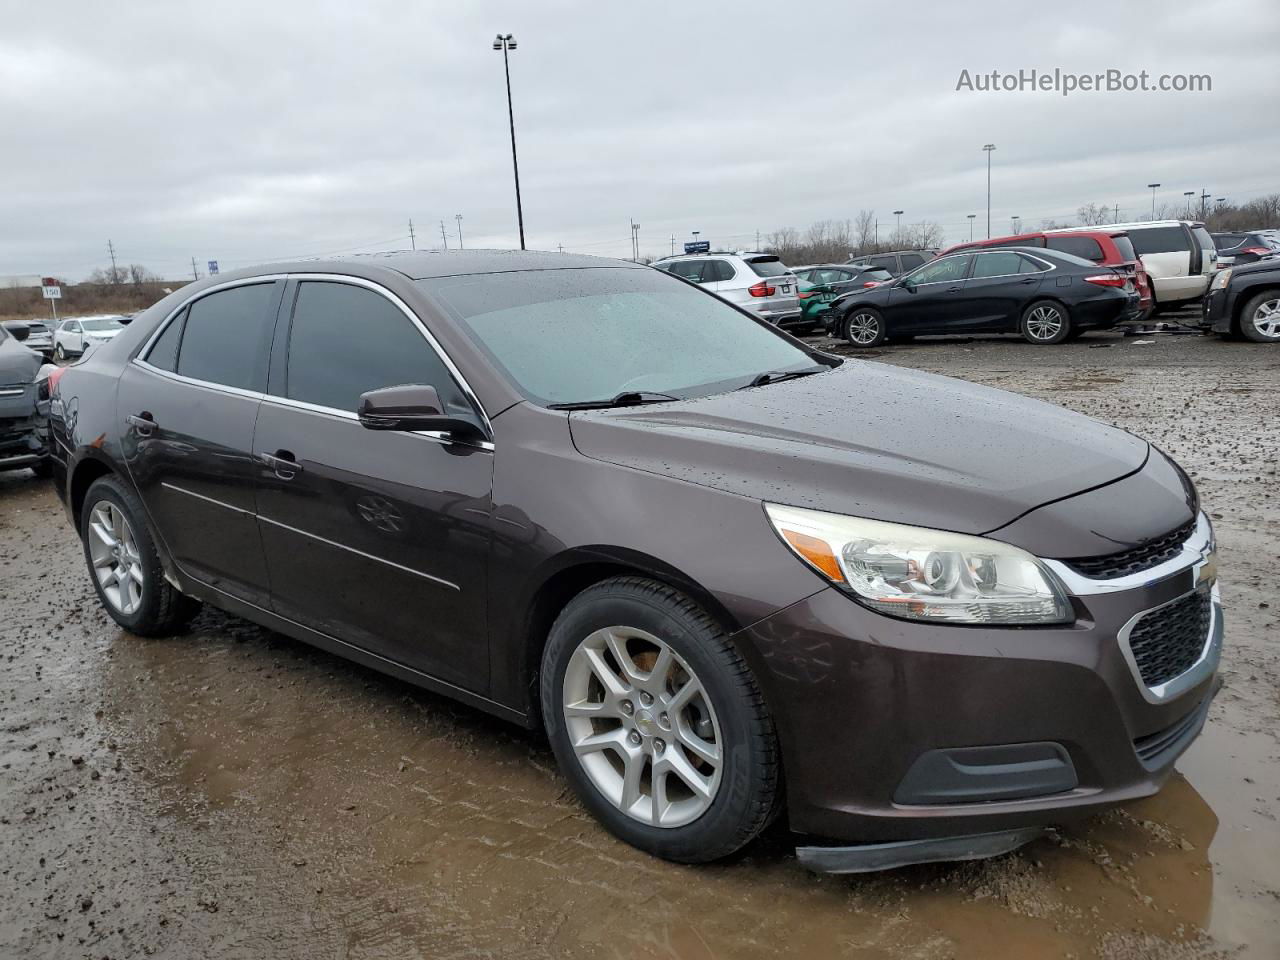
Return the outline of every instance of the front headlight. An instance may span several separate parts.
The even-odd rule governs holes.
[[[1014,546],[984,538],[765,503],[767,515],[781,538],[798,556],[835,585],[853,594],[859,601],[874,610],[902,618],[953,623],[1015,625],[1071,623],[1072,607],[1053,576],[1034,556]]]
[[[1211,285],[1210,289],[1216,290],[1225,288],[1232,273],[1232,268],[1224,268],[1215,275]]]

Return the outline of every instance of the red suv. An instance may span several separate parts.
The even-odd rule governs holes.
[[[1005,247],[1009,246],[1044,247],[1080,257],[1100,265],[1111,267],[1129,272],[1140,297],[1141,318],[1146,319],[1152,311],[1154,305],[1150,280],[1126,232],[1083,229],[1079,231],[1047,233],[1043,231],[974,241],[958,244],[942,252],[941,256],[962,250],[986,247]]]

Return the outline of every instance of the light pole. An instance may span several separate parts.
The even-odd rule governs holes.
[[[694,243],[696,244],[701,231],[695,230],[691,231],[693,238]]]
[[[463,249],[463,235],[462,224],[463,216],[460,214],[455,214],[455,219],[457,223],[458,238],[459,250]]]
[[[996,145],[992,143],[984,144],[983,149],[987,155],[987,238],[990,239],[991,233],[991,160],[992,152],[996,149]]]
[[[1155,221],[1156,189],[1162,185],[1159,183],[1149,183],[1148,186],[1152,191],[1152,197],[1151,220]]]
[[[1187,219],[1189,220],[1194,218],[1194,211],[1192,207],[1192,199],[1195,195],[1195,191],[1191,191],[1184,191],[1183,195],[1185,198]]]
[[[509,51],[517,49],[517,44],[511,34],[504,35],[498,34],[493,43],[493,49],[502,51],[504,58],[504,69],[506,80],[510,130],[517,209],[518,224],[521,250],[526,249],[524,231],[518,166],[509,67]]]
[[[1020,216],[1012,216],[1011,220],[1014,233],[1016,236],[1020,231]]]
[[[976,214],[970,214],[966,216],[970,222],[970,241],[973,241],[974,221],[976,218]]]
[[[897,218],[897,225],[895,229],[895,243],[901,243],[901,231],[900,233],[901,215],[905,212],[902,210],[892,211]]]

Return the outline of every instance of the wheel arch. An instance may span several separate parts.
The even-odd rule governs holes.
[[[650,555],[627,548],[596,545],[572,549],[558,556],[545,567],[524,608],[524,616],[520,626],[520,638],[523,654],[519,667],[521,675],[519,680],[528,708],[529,726],[540,726],[541,720],[538,686],[542,655],[555,620],[573,598],[595,584],[620,576],[640,576],[664,584],[685,594],[696,603],[730,636],[742,627],[718,599],[695,580],[673,565]]]
[[[68,478],[68,502],[77,533],[80,528],[81,514],[86,494],[93,483],[102,477],[108,475],[127,480],[122,472],[103,455],[95,451],[84,454],[73,467]]]
[[[1243,331],[1243,321],[1245,308],[1256,296],[1271,293],[1280,294],[1280,281],[1272,280],[1255,284],[1236,293],[1232,310],[1231,327],[1233,334],[1242,335]]]

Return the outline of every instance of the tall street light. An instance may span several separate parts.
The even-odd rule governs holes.
[[[1156,189],[1162,185],[1159,183],[1149,183],[1148,186],[1152,191],[1152,197],[1151,220],[1155,221]]]
[[[976,214],[970,214],[966,216],[970,222],[970,241],[974,240],[973,239],[974,221],[976,218]]]
[[[1183,196],[1188,199],[1185,200],[1187,217],[1189,219],[1194,219],[1194,211],[1192,207],[1192,199],[1195,195],[1195,191],[1184,191]]]
[[[996,147],[992,142],[984,145],[982,149],[986,152],[987,156],[987,238],[990,239],[991,233],[991,156]]]
[[[518,224],[521,250],[526,249],[524,231],[514,124],[509,67],[509,52],[517,49],[517,44],[511,34],[504,35],[498,34],[493,43],[493,49],[502,51],[504,58],[504,68],[506,79],[510,129],[517,209]]]
[[[900,229],[901,219],[901,215],[905,212],[902,210],[892,211],[897,218],[897,224],[895,232],[895,242],[901,242],[901,233]]]

